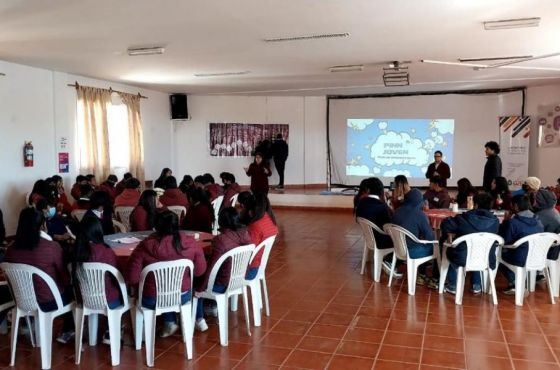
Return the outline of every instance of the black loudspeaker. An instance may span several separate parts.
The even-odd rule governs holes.
[[[187,104],[187,94],[171,94],[170,97],[171,119],[189,119]]]

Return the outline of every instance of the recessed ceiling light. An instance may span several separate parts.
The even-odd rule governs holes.
[[[350,36],[351,33],[345,32],[343,33],[338,33],[318,34],[291,36],[280,37],[268,38],[263,39],[263,41],[272,43],[277,42],[303,41],[310,40],[326,39],[335,38],[346,38]]]
[[[329,71],[333,73],[342,72],[354,72],[363,71],[364,66],[362,65],[344,65],[340,66],[334,66],[329,68]]]
[[[165,48],[161,46],[156,46],[154,47],[144,47],[130,48],[127,50],[129,56],[152,55],[156,55],[165,53]]]
[[[531,55],[522,55],[520,56],[512,56],[494,57],[490,57],[468,58],[459,58],[458,61],[461,62],[471,62],[492,61],[505,61],[523,59],[528,59],[534,57]]]
[[[485,30],[493,30],[508,29],[517,28],[534,27],[538,27],[540,23],[540,17],[530,17],[526,18],[508,19],[492,21],[487,21],[483,22]]]
[[[250,71],[237,71],[235,72],[227,72],[207,73],[199,73],[193,75],[196,77],[215,77],[232,76],[245,75],[251,73]]]

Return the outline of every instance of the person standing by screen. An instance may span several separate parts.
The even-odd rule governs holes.
[[[282,135],[283,134],[279,133],[276,135],[276,139],[272,145],[272,154],[274,161],[275,166],[277,170],[279,177],[279,183],[277,189],[284,189],[284,176],[285,164],[287,160],[288,154],[288,145],[285,140],[284,141]]]
[[[486,192],[490,192],[491,190],[492,181],[497,177],[502,176],[502,163],[500,157],[497,155],[500,153],[500,149],[499,144],[494,141],[490,141],[485,144],[485,153],[487,157],[487,161],[484,167],[483,180],[483,187]]]
[[[449,165],[442,160],[443,155],[441,151],[434,151],[434,162],[430,164],[425,174],[426,178],[430,179],[437,176],[443,181],[443,186],[446,187],[447,185],[447,179],[449,179],[451,175],[450,169]]]

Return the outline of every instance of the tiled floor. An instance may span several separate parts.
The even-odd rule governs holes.
[[[559,369],[560,347],[560,305],[551,305],[544,286],[538,286],[536,292],[527,298],[523,307],[516,307],[511,296],[499,295],[499,306],[494,308],[488,296],[473,296],[466,290],[463,306],[455,306],[453,296],[418,287],[415,297],[407,296],[406,279],[395,281],[394,287],[388,288],[386,274],[379,284],[372,283],[371,274],[359,275],[359,266],[363,242],[349,212],[333,212],[281,210],[277,212],[281,233],[273,250],[267,273],[270,293],[271,316],[264,318],[262,328],[252,328],[252,337],[246,334],[242,310],[230,314],[230,347],[221,347],[218,343],[218,331],[215,321],[209,319],[210,331],[196,334],[194,359],[187,362],[179,336],[156,340],[155,368],[168,369],[324,369],[493,369]],[[95,347],[85,346],[81,367],[87,369],[110,368],[109,347],[101,344]],[[40,368],[39,349],[32,350],[26,339],[21,337],[15,367],[25,369]],[[75,368],[73,346],[54,343],[53,348],[53,369]],[[144,351],[135,352],[128,337],[122,350],[121,369],[141,368],[145,362]],[[8,336],[0,336],[0,364],[7,366],[9,357]],[[498,280],[498,287],[503,288],[504,280]]]

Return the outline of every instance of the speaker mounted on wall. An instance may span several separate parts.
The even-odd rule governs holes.
[[[188,120],[189,118],[187,103],[187,94],[170,94],[170,98],[171,120]]]

